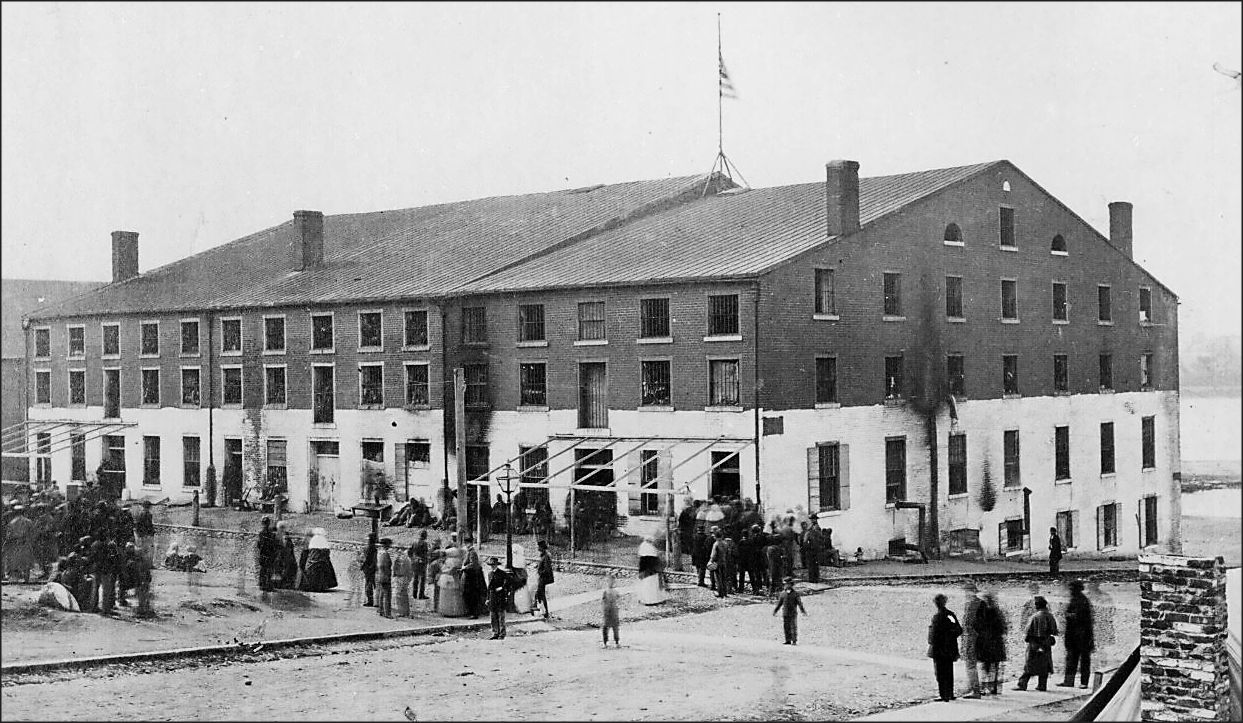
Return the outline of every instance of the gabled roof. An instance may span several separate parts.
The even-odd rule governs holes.
[[[89,281],[40,280],[12,279],[0,279],[0,305],[2,320],[0,327],[2,354],[3,358],[21,358],[25,356],[25,337],[21,325],[22,317],[51,306],[63,300],[98,288],[103,282]]]
[[[391,211],[324,216],[324,264],[301,273],[288,270],[288,249],[296,234],[292,220],[118,283],[108,285],[91,294],[39,313],[40,317],[327,303],[377,299],[438,297],[448,294],[467,280],[477,278],[538,253],[646,213],[701,195],[707,176],[690,176],[515,196],[489,198]]]
[[[723,193],[704,198],[591,237],[569,247],[538,256],[521,265],[463,284],[458,292],[485,292],[605,284],[753,276],[832,239],[824,233],[827,226],[824,182]],[[862,226],[988,169],[1001,161],[897,175],[860,178],[860,222]]]

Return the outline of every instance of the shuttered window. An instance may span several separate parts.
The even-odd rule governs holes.
[[[960,319],[964,317],[962,298],[962,277],[956,276],[947,276],[945,279],[945,291],[946,313],[947,318],[956,319]]]
[[[196,436],[185,436],[183,440],[183,487],[198,487],[200,483],[201,471],[200,438]]]
[[[1055,428],[1055,480],[1063,480],[1070,479],[1070,442],[1069,427],[1065,426],[1059,426]]]
[[[1052,319],[1056,321],[1068,321],[1067,293],[1067,284],[1053,281],[1052,286]]]
[[[808,486],[809,510],[844,510],[849,508],[850,501],[849,488],[849,446],[837,443],[824,443],[807,449]]]
[[[1097,507],[1097,549],[1104,549],[1110,547],[1116,547],[1118,543],[1118,503],[1108,503]]]
[[[1113,422],[1104,422],[1100,424],[1100,471],[1102,475],[1115,473],[1114,426]]]
[[[710,406],[736,406],[740,404],[739,385],[739,360],[711,360],[709,370]]]
[[[1055,514],[1055,526],[1059,536],[1065,549],[1070,549],[1076,547],[1076,536],[1078,511],[1060,511]]]
[[[608,428],[608,406],[607,365],[602,362],[579,363],[579,428]]]
[[[833,269],[815,269],[815,314],[837,315],[835,291],[835,275]]]
[[[906,441],[904,437],[886,439],[885,453],[886,467],[886,503],[898,502],[905,499],[906,485]]]

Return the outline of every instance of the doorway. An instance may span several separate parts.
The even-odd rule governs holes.
[[[332,441],[311,441],[311,469],[308,475],[308,510],[313,511],[331,511],[335,508],[336,499],[335,495],[337,480],[339,476],[339,443]]]
[[[578,416],[579,428],[608,428],[607,372],[606,362],[585,362],[579,364],[579,379],[580,387]]]
[[[225,495],[226,505],[235,505],[241,500],[243,489],[242,440],[225,438],[225,463],[222,475],[222,484]]]
[[[710,453],[713,468],[711,473],[710,496],[715,497],[719,496],[728,499],[740,497],[741,481],[739,458],[738,452],[714,452]]]

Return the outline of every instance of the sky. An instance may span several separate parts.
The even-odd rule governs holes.
[[[356,212],[708,172],[717,151],[717,13],[721,18],[724,59],[739,97],[724,104],[724,150],[752,188],[819,181],[829,159],[856,159],[864,177],[1008,159],[1107,236],[1109,200],[1134,203],[1134,258],[1180,296],[1181,337],[1240,333],[1243,220],[1243,96],[1239,81],[1212,69],[1243,70],[1240,3],[943,3],[247,4],[7,3],[0,5],[2,123],[0,127],[0,271],[5,278],[110,279],[110,231],[138,231],[142,272],[289,219],[295,209]]]

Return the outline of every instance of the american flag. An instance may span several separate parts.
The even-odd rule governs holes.
[[[738,97],[723,60],[723,56],[719,53],[719,93],[721,97],[727,97],[735,100]]]

